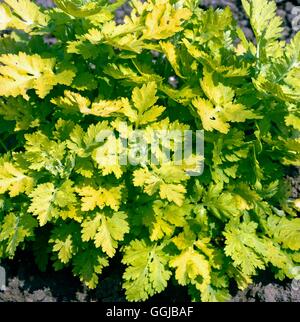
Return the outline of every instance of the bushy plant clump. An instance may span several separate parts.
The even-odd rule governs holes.
[[[50,261],[57,270],[67,266],[91,289],[101,283],[101,273],[117,253],[124,265],[123,284],[128,301],[145,300],[166,288],[168,283],[177,283],[188,288],[192,301],[224,301],[230,299],[229,284],[232,280],[243,290],[261,270],[271,270],[277,279],[295,278],[295,267],[300,266],[300,235],[299,200],[289,200],[290,188],[284,178],[287,167],[300,165],[300,140],[298,134],[300,127],[300,33],[288,44],[280,40],[283,22],[276,15],[276,2],[265,0],[243,0],[243,6],[250,20],[256,39],[255,43],[248,41],[234,20],[229,8],[222,10],[199,10],[197,0],[163,0],[131,1],[132,12],[122,25],[116,25],[113,11],[125,1],[110,4],[105,1],[56,1],[58,7],[46,10],[27,0],[6,0],[0,7],[0,95],[0,142],[2,151],[0,161],[0,258],[13,258],[17,248],[28,248],[34,252],[37,264],[44,271]],[[177,163],[174,159],[176,144],[157,146],[154,155],[164,161],[155,164],[148,158],[130,154],[131,162],[123,165],[118,158],[106,163],[102,160],[111,157],[110,147],[115,146],[120,151],[134,150],[135,140],[129,140],[137,130],[143,130],[145,142],[151,146],[151,131],[162,133],[204,130],[204,170],[202,175],[190,175],[188,162]],[[198,165],[200,157],[193,152],[188,158]],[[168,79],[176,75],[177,87],[169,85]],[[166,161],[164,152],[168,148],[171,158]]]

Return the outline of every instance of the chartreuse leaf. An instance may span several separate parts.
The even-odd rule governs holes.
[[[166,199],[171,202],[172,201],[180,207],[183,203],[186,189],[183,183],[190,179],[185,170],[184,167],[178,166],[171,162],[167,163],[163,163],[160,168],[153,165],[151,170],[147,167],[139,169],[134,171],[134,177],[133,182],[135,186],[139,187],[143,187],[144,192],[151,196],[158,192],[162,199]]]
[[[170,261],[170,266],[175,268],[175,275],[180,285],[186,285],[190,283],[194,284],[200,291],[205,289],[210,283],[211,278],[210,277],[210,267],[209,263],[204,256],[196,251],[193,247],[189,247],[180,254],[174,257]],[[199,278],[201,278],[203,282],[198,282]]]
[[[156,95],[157,91],[157,86],[155,82],[151,82],[143,85],[141,88],[134,88],[132,95],[132,100],[134,103],[134,105],[138,112],[136,123],[139,125],[143,125],[157,120],[160,115],[164,112],[165,108],[166,107],[155,105],[158,99]]]
[[[39,222],[40,226],[44,225],[53,218],[58,216],[62,208],[67,208],[72,206],[76,201],[74,191],[73,184],[70,180],[66,180],[60,187],[55,187],[54,183],[50,183],[50,182],[38,185],[32,192],[30,195],[31,203],[28,211],[34,215],[38,217]]]
[[[0,194],[7,192],[9,192],[10,197],[14,197],[20,195],[18,194],[24,193],[29,194],[33,188],[34,180],[33,178],[25,174],[25,171],[21,169],[17,166],[10,162],[5,161],[0,159]]]
[[[264,268],[264,263],[263,259],[259,257],[259,253],[260,255],[264,246],[261,240],[257,237],[255,233],[257,226],[255,222],[243,223],[237,226],[233,220],[226,226],[226,230],[224,234],[226,241],[225,253],[233,259],[235,266],[239,266],[246,275],[254,274],[257,268],[262,269]]]
[[[216,216],[220,218],[223,216],[231,218],[232,217],[238,217],[242,211],[248,208],[245,200],[241,197],[228,191],[222,191],[222,184],[219,183],[215,185],[210,185],[208,189],[203,198],[203,203],[209,210],[211,212]]]
[[[111,128],[105,120],[104,122],[100,122],[93,124],[89,126],[85,133],[81,126],[77,124],[72,131],[69,138],[66,143],[69,149],[75,153],[80,157],[85,158],[90,156],[94,150],[96,148],[100,145],[113,133]]]
[[[131,105],[128,99],[122,98],[118,100],[105,100],[97,101],[93,103],[91,109],[81,109],[82,114],[89,114],[97,116],[105,117],[109,117],[113,116],[122,115],[127,116],[129,120],[133,122],[135,121],[137,116],[136,113],[131,106]]]
[[[114,135],[113,128],[109,126],[107,120],[93,125],[93,124],[89,126],[86,132],[78,125],[76,125],[70,135],[70,139],[66,141],[68,148],[78,155],[79,157],[84,158],[91,156],[94,161],[96,166],[101,170],[104,176],[108,175],[112,173],[118,178],[122,177],[123,169],[120,163],[119,155],[124,152],[124,148],[120,139]],[[78,171],[82,172],[89,177],[92,166],[92,164],[83,164],[81,159],[81,164]]]
[[[299,131],[300,131],[300,116],[293,114],[289,114],[285,119],[285,121],[286,125],[291,126],[295,129]]]
[[[300,44],[300,32],[298,32],[290,44],[286,44],[281,53],[277,59],[272,58],[271,54],[267,62],[263,61],[264,67],[260,69],[259,76],[252,80],[256,88],[261,92],[275,98],[285,102],[290,102],[296,105],[299,101],[300,94],[299,79]],[[294,118],[293,112],[289,116]]]
[[[270,263],[276,267],[284,270],[287,275],[292,265],[290,258],[275,244],[270,240],[261,238],[257,235],[256,230],[258,225],[254,222],[243,222],[238,225],[236,221],[233,220],[227,224],[224,234],[226,241],[225,253],[233,259],[233,265],[240,268],[244,274],[250,276],[258,269],[263,269],[266,264]],[[287,239],[291,242],[297,236],[293,236],[293,229],[291,235],[291,239]]]
[[[14,28],[22,30],[26,32],[30,32],[36,27],[40,28],[46,26],[48,22],[49,17],[41,11],[40,7],[32,1],[28,0],[5,0],[5,4],[0,4],[0,15],[1,21],[0,26],[0,30],[4,30],[8,28]]]
[[[130,122],[136,123],[138,125],[144,125],[156,121],[166,108],[155,104],[159,98],[155,96],[157,91],[157,86],[155,82],[151,82],[147,84],[144,84],[141,88],[135,87],[132,93],[132,98],[133,104],[127,99],[123,98],[115,100],[103,100],[95,101],[89,109],[86,103],[84,106],[80,107],[80,111],[84,114],[89,114],[97,116],[105,117],[120,116],[124,116],[128,118]]]
[[[187,219],[192,209],[192,205],[187,202],[180,207],[175,204],[156,200],[153,204],[152,209],[151,216],[145,218],[145,224],[150,226],[150,237],[151,241],[155,241],[160,239],[166,236],[168,237],[172,236],[176,227],[184,227]]]
[[[9,54],[0,56],[0,81],[2,85],[0,91],[0,96],[11,96],[15,97],[21,94],[27,101],[29,98],[27,91],[31,89],[35,89],[37,94],[40,98],[44,98],[51,90],[55,85],[59,84],[70,85],[75,75],[74,71],[70,70],[64,70],[57,74],[54,73],[54,69],[56,64],[56,58],[43,58],[37,54],[33,55],[29,55],[25,53],[21,52],[17,55]]]
[[[255,34],[258,39],[263,38],[267,40],[272,40],[277,39],[280,37],[283,30],[282,23],[282,19],[278,16],[276,16],[276,5],[275,1],[263,0],[242,0],[242,3],[247,15],[250,19],[250,22]]]
[[[32,202],[28,210],[30,212],[38,216],[39,221],[41,226],[46,225],[47,221],[51,220],[53,216],[57,214],[57,209],[52,205],[55,197],[55,186],[51,183],[46,183],[38,186],[31,194]]]
[[[11,11],[7,5],[3,4],[1,4],[0,7],[0,30],[4,30],[8,28],[9,25],[13,18]]]
[[[270,230],[270,233],[278,243],[282,244],[284,248],[287,248],[296,251],[300,250],[300,218],[289,219],[273,216],[268,218],[268,226]]]
[[[72,239],[70,235],[64,240],[53,240],[55,244],[53,247],[53,251],[58,252],[58,257],[61,261],[63,263],[67,264],[72,256],[73,247],[72,244]]]
[[[58,142],[51,140],[44,134],[39,131],[37,131],[32,134],[26,134],[25,137],[26,140],[24,157],[30,164],[29,168],[33,170],[40,170],[44,168],[54,175],[58,174],[62,175],[64,171],[63,161],[65,154],[65,142]]]
[[[92,158],[96,163],[98,167],[102,172],[102,175],[105,176],[110,174],[114,174],[117,179],[121,178],[123,172],[123,168],[121,164],[119,156],[123,153],[124,149],[120,138],[116,138],[116,136],[112,134],[108,136],[104,144],[94,150],[92,154]]]
[[[3,222],[0,227],[1,227],[0,234],[0,242],[5,242],[5,250],[10,258],[14,256],[17,246],[25,240],[25,238],[33,236],[34,230],[37,226],[37,221],[30,215],[22,212],[17,213],[10,213],[5,216]]]
[[[187,20],[191,17],[191,11],[186,8],[175,9],[168,0],[160,0],[147,15],[145,23],[145,29],[143,35],[145,39],[165,39],[170,37],[179,31],[183,30],[182,26],[183,22]]]
[[[220,82],[215,82],[213,78],[214,74],[205,69],[204,73],[204,77],[201,81],[202,88],[209,100],[198,98],[193,101],[193,104],[202,121],[203,127],[205,130],[210,131],[216,130],[222,133],[228,133],[230,126],[229,122],[244,122],[248,119],[256,119],[261,117],[239,103],[235,103],[234,100],[235,93],[233,89],[224,85]]]
[[[52,103],[62,108],[65,113],[70,114],[78,112],[82,112],[83,113],[87,110],[91,103],[89,99],[85,97],[84,97],[78,93],[75,93],[68,90],[64,91],[64,96],[58,97],[51,100]]]
[[[73,1],[69,0],[55,0],[56,5],[61,9],[67,13],[73,16],[78,17],[84,17],[97,14],[101,10],[102,6],[107,2],[104,0],[77,0]]]
[[[127,267],[123,276],[124,280],[123,286],[126,291],[126,298],[130,301],[135,301],[146,300],[148,297],[161,292],[166,288],[168,280],[170,279],[171,273],[167,266],[168,260],[168,256],[162,249],[162,245],[147,245],[144,240],[133,240],[129,245],[125,247],[125,252],[122,261]]]
[[[37,110],[29,102],[25,101],[22,97],[14,98],[11,97],[2,102],[0,99],[0,115],[2,115],[5,120],[10,121],[15,121],[15,131],[27,130],[30,128],[34,128],[38,127],[40,123],[40,118],[36,115]]]
[[[73,255],[77,252],[75,240],[78,233],[78,225],[73,222],[69,224],[62,224],[56,227],[52,232],[49,242],[53,244],[53,252],[57,252],[58,258],[61,262],[65,264],[69,262]]]
[[[179,57],[177,53],[175,45],[174,45],[170,42],[160,42],[160,45],[162,49],[170,63],[176,73],[177,76],[182,77],[183,77],[180,71],[180,66]]]
[[[82,224],[82,240],[85,241],[94,240],[95,245],[97,248],[101,247],[103,251],[110,257],[113,257],[115,253],[118,246],[118,241],[122,241],[124,239],[124,235],[129,232],[129,226],[127,220],[127,215],[123,212],[116,212],[111,216],[107,216],[103,213],[97,213],[94,219],[89,220],[85,220]]]
[[[82,205],[81,207],[82,211],[87,211],[94,210],[97,206],[102,209],[107,206],[116,211],[120,210],[119,209],[122,197],[121,191],[123,187],[122,186],[114,187],[108,189],[104,188],[101,188],[97,190],[89,186],[87,186],[82,188],[76,189],[81,198]]]

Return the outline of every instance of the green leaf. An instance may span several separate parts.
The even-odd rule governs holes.
[[[257,268],[262,269],[265,267],[264,260],[262,256],[265,252],[265,246],[262,240],[260,240],[256,234],[257,224],[254,222],[245,223],[245,221],[238,226],[235,221],[231,221],[226,227],[224,234],[226,241],[225,253],[232,258],[234,266],[241,268],[242,272],[248,275],[254,274]]]
[[[202,254],[200,254],[191,247],[185,250],[177,256],[173,257],[170,261],[170,266],[176,269],[175,273],[176,278],[180,285],[186,285],[190,283],[195,284],[197,289],[201,290],[205,289],[210,282],[210,267],[209,263]],[[202,282],[198,282],[198,277],[202,277]]]
[[[157,191],[159,194],[162,199],[166,199],[171,202],[172,201],[180,207],[183,203],[186,190],[185,186],[179,183],[189,180],[189,177],[182,166],[177,166],[170,162],[162,164],[160,168],[154,166],[151,171],[147,168],[142,168],[134,171],[134,177],[133,181],[134,185],[138,187],[142,187],[145,192],[150,195],[154,195]]]
[[[88,249],[83,249],[73,257],[73,273],[79,277],[81,281],[85,283],[91,289],[95,288],[98,284],[98,275],[102,273],[103,268],[108,266],[109,263],[105,256],[98,249],[92,248],[86,248]]]
[[[256,36],[259,39],[263,38],[267,40],[271,40],[278,39],[281,35],[283,30],[281,17],[276,16],[276,5],[275,1],[271,0],[272,1],[266,0],[241,0],[246,13],[250,19],[250,22]]]
[[[162,1],[156,4],[153,9],[148,14],[146,18],[145,24],[146,28],[144,32],[144,37],[147,39],[164,39],[168,38],[172,36],[177,32],[182,30],[182,23],[187,20],[191,17],[191,12],[186,8],[182,8],[175,10],[168,1]]]
[[[220,82],[215,82],[213,78],[214,74],[204,70],[204,77],[201,81],[201,85],[204,92],[209,99],[208,101],[202,98],[193,99],[193,104],[202,121],[203,127],[205,130],[210,131],[216,130],[222,133],[227,134],[230,128],[229,122],[244,122],[248,119],[256,119],[261,117],[239,103],[235,103],[234,100],[235,93],[232,88],[224,85]]]
[[[24,193],[29,194],[33,188],[34,179],[24,173],[25,171],[19,168],[12,163],[4,161],[0,159],[0,194],[3,194],[8,191],[10,196],[10,197],[14,197],[20,195],[18,194]]]
[[[44,98],[52,89],[56,84],[70,85],[75,75],[74,71],[65,69],[58,74],[53,73],[56,63],[56,58],[43,58],[37,54],[33,55],[28,55],[25,53],[21,52],[17,55],[9,54],[0,56],[0,81],[3,85],[0,90],[0,96],[11,96],[15,97],[21,94],[26,100],[30,100],[27,91],[31,89],[35,89],[37,94],[40,98]]]
[[[107,1],[103,0],[92,0],[82,1],[60,0],[55,0],[55,4],[61,9],[67,13],[75,17],[85,17],[89,16],[94,15],[101,11],[101,9],[105,3]]]
[[[0,17],[4,18],[3,23],[5,25],[0,26],[0,31],[9,28],[14,28],[22,30],[26,32],[31,32],[35,28],[39,28],[47,26],[49,18],[47,15],[42,12],[38,5],[36,5],[33,1],[27,0],[5,0],[7,5],[1,3],[0,10]]]
[[[11,259],[13,257],[19,244],[20,244],[27,238],[33,236],[34,230],[37,226],[37,222],[31,215],[27,214],[20,213],[16,214],[14,213],[10,213],[4,217],[3,223],[1,225],[0,240],[1,242],[5,241],[5,250]]]
[[[107,206],[116,211],[118,211],[121,203],[122,196],[121,191],[123,187],[122,186],[114,187],[108,189],[104,188],[101,188],[97,190],[89,186],[87,186],[77,190],[77,191],[81,197],[82,204],[81,211],[87,211],[94,210],[97,206],[102,209]]]
[[[58,258],[62,263],[67,264],[73,256],[73,255],[77,253],[76,241],[77,235],[79,232],[78,228],[78,224],[72,222],[68,224],[64,224],[58,225],[53,229],[51,233],[51,237],[49,241],[53,246],[53,251],[57,253]]]
[[[44,225],[49,221],[58,216],[62,208],[69,207],[76,202],[76,200],[72,186],[72,182],[67,180],[61,186],[57,188],[50,182],[38,185],[30,194],[31,202],[30,206],[28,210],[30,212],[34,215],[38,217],[39,222],[40,226]]]
[[[129,232],[129,226],[127,220],[127,215],[122,212],[112,214],[114,215],[110,218],[103,217],[102,215],[100,219],[101,223],[99,227],[95,236],[95,243],[96,247],[101,247],[106,254],[110,257],[113,257],[116,251],[118,245],[117,241],[121,241],[124,239],[124,235]]]
[[[123,285],[126,291],[126,298],[130,301],[146,300],[150,296],[163,291],[166,287],[171,274],[167,267],[168,257],[162,250],[162,247],[157,245],[151,246],[146,245],[145,241],[133,240],[125,249],[125,251],[122,262],[128,266],[125,271],[123,277],[125,281]]]
[[[282,244],[284,248],[286,248],[297,251],[300,249],[300,218],[289,219],[272,216],[268,218],[268,224],[270,231],[274,238],[278,243]]]
[[[127,215],[123,212],[116,212],[110,217],[106,216],[102,213],[98,213],[93,219],[84,221],[82,225],[82,241],[94,240],[95,245],[97,248],[101,247],[103,251],[110,257],[114,256],[118,246],[118,242],[123,240],[125,234],[129,232],[129,226],[127,220]]]

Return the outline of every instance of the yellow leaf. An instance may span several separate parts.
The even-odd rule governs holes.
[[[104,117],[108,117],[120,115],[124,115],[128,117],[131,122],[135,121],[137,117],[137,115],[136,111],[132,108],[130,103],[128,99],[126,98],[122,98],[118,100],[103,100],[96,102],[93,103],[91,109],[81,109],[81,112],[85,114],[89,114]]]
[[[155,82],[151,82],[147,84],[144,84],[141,88],[135,87],[132,93],[132,102],[133,100],[135,106],[139,112],[140,113],[142,114],[157,102],[158,98],[156,95],[157,89],[156,83]]]
[[[37,216],[41,227],[43,226],[49,221],[58,213],[57,208],[53,206],[55,198],[55,194],[56,190],[54,185],[51,183],[46,183],[40,185],[32,192],[30,196],[32,200],[31,204],[28,210],[28,212],[32,213]]]
[[[69,206],[67,210],[62,210],[59,214],[59,215],[63,220],[72,219],[79,223],[82,222],[83,217],[79,210],[75,206],[71,205],[72,206]]]
[[[68,90],[64,90],[64,96],[59,97],[51,99],[51,102],[56,105],[64,109],[64,111],[74,113],[79,111],[83,113],[87,110],[91,103],[89,99],[85,97],[84,97],[78,93],[72,92]]]
[[[82,241],[86,242],[90,240],[93,240],[96,234],[101,222],[101,214],[97,214],[94,219],[83,221],[82,225],[81,235]]]
[[[229,88],[231,87],[225,86],[221,83],[214,80],[213,77],[214,74],[210,72],[206,69],[204,69],[204,76],[202,80],[201,81],[201,86],[205,94],[214,105],[218,106],[222,106],[226,104],[227,103],[231,103],[233,100],[235,94],[233,90],[233,89]]]
[[[69,234],[65,240],[56,240],[52,241],[56,244],[53,247],[53,251],[58,252],[58,257],[62,263],[68,263],[70,259],[72,256],[73,249],[72,236],[70,235]]]
[[[10,6],[13,12],[9,14],[9,11],[7,11],[9,17],[11,17],[10,21],[7,22],[7,26],[26,31],[24,32],[29,32],[36,27],[42,27],[47,25],[49,18],[46,14],[42,13],[39,6],[32,1],[28,0],[5,0],[6,4]],[[0,12],[0,18],[1,14]]]
[[[169,0],[159,0],[153,8],[148,14],[146,18],[146,29],[144,32],[144,39],[164,39],[168,38],[172,36],[176,33],[182,30],[182,23],[190,18],[192,14],[191,11],[186,8],[175,9],[170,3]]]
[[[81,209],[83,211],[89,211],[94,210],[98,206],[102,210],[105,206],[109,206],[112,209],[117,211],[120,206],[122,196],[121,191],[123,187],[122,185],[117,187],[113,187],[109,189],[103,188],[97,190],[89,186],[84,187],[76,190],[81,197],[82,204]]]
[[[129,232],[129,226],[127,220],[126,222],[127,216],[124,212],[119,212],[114,214],[111,218],[105,217],[103,214],[101,217],[101,223],[95,236],[95,243],[96,247],[101,247],[106,254],[110,257],[113,257],[116,251],[118,244],[117,242],[123,240],[125,233]]]
[[[219,111],[213,107],[212,103],[210,101],[200,98],[198,98],[193,100],[193,104],[197,111],[202,121],[203,128],[208,131],[213,131],[214,129],[217,130],[222,133],[228,133],[230,127],[228,123],[224,122],[225,121],[221,119],[219,115]]]
[[[179,206],[182,206],[185,196],[186,190],[184,186],[180,184],[161,184],[160,187],[160,195],[162,199],[166,199],[171,202],[173,201],[173,202]]]
[[[103,175],[105,176],[113,173],[118,179],[122,176],[123,172],[120,162],[119,156],[121,155],[124,149],[123,145],[119,138],[117,138],[113,135],[111,135],[102,146],[95,149],[92,154],[93,159],[95,160],[97,164],[99,169],[101,169]]]
[[[205,258],[205,257],[194,250],[193,247],[189,247],[188,249],[184,251],[179,255],[174,257],[170,262],[170,266],[175,268],[176,270],[175,274],[178,281],[180,285],[186,285],[189,283],[195,284],[198,289],[205,289],[210,283],[210,267],[209,263]],[[196,279],[200,277],[203,279],[201,284]]]
[[[13,18],[12,14],[8,6],[4,4],[1,4],[0,7],[0,30],[6,30],[8,28],[9,24]]]
[[[165,111],[165,107],[156,105],[153,105],[157,102],[158,98],[156,95],[157,91],[157,86],[155,82],[150,82],[143,85],[141,88],[135,87],[132,93],[132,100],[138,112],[135,119],[138,125],[142,125],[156,121],[159,116]]]
[[[30,99],[26,92],[30,89],[35,89],[40,98],[44,98],[56,84],[70,85],[75,74],[72,70],[66,70],[58,74],[54,74],[53,70],[57,61],[53,58],[43,58],[36,54],[34,55],[28,55],[25,53],[21,52],[17,55],[9,54],[0,56],[0,83],[2,84],[0,88],[0,96],[15,96],[22,95],[26,100]]]
[[[8,162],[0,163],[0,194],[2,194],[9,190],[9,196],[14,197],[24,192],[28,194],[32,191],[33,185],[34,180],[30,177],[24,174],[24,172],[16,167],[12,164]]]
[[[224,134],[228,133],[230,127],[229,122],[244,122],[248,119],[255,119],[262,118],[241,104],[234,103],[235,93],[233,89],[212,78],[214,74],[205,69],[204,70],[204,76],[201,82],[202,89],[209,100],[206,100],[202,98],[196,98],[192,102],[198,113],[202,121],[203,127],[205,130],[210,131],[216,130]]]
[[[180,71],[180,67],[176,50],[175,46],[170,42],[160,42],[160,45],[164,53],[169,61],[175,72],[178,76],[183,78],[183,77]]]

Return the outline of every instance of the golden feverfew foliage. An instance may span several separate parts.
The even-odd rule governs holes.
[[[245,288],[260,270],[270,269],[278,279],[293,278],[293,267],[300,265],[300,234],[299,201],[289,201],[289,186],[284,180],[285,167],[292,165],[300,166],[300,112],[300,33],[288,44],[280,40],[282,22],[276,15],[275,2],[266,0],[243,0],[243,6],[250,19],[257,43],[249,42],[234,20],[229,9],[204,11],[198,8],[196,0],[179,1],[163,0],[131,1],[133,11],[121,26],[114,23],[114,11],[124,0],[111,5],[106,1],[57,1],[58,8],[44,10],[29,0],[6,0],[0,6],[0,30],[4,31],[0,39],[0,133],[2,153],[0,157],[0,258],[13,258],[18,247],[33,249],[40,269],[45,269],[51,260],[57,270],[67,265],[90,289],[101,283],[101,271],[110,264],[110,259],[119,253],[126,268],[123,276],[127,299],[131,301],[145,300],[164,290],[171,281],[187,287],[193,301],[224,301],[230,298],[229,283],[234,280],[240,289]],[[153,130],[205,130],[204,173],[200,176],[188,177],[186,164],[178,165],[171,160],[154,166],[146,160],[136,166],[102,162],[111,145],[124,149],[121,141],[137,128],[149,133]],[[175,74],[179,85],[174,89],[167,80]],[[115,134],[102,138],[103,130]]]

